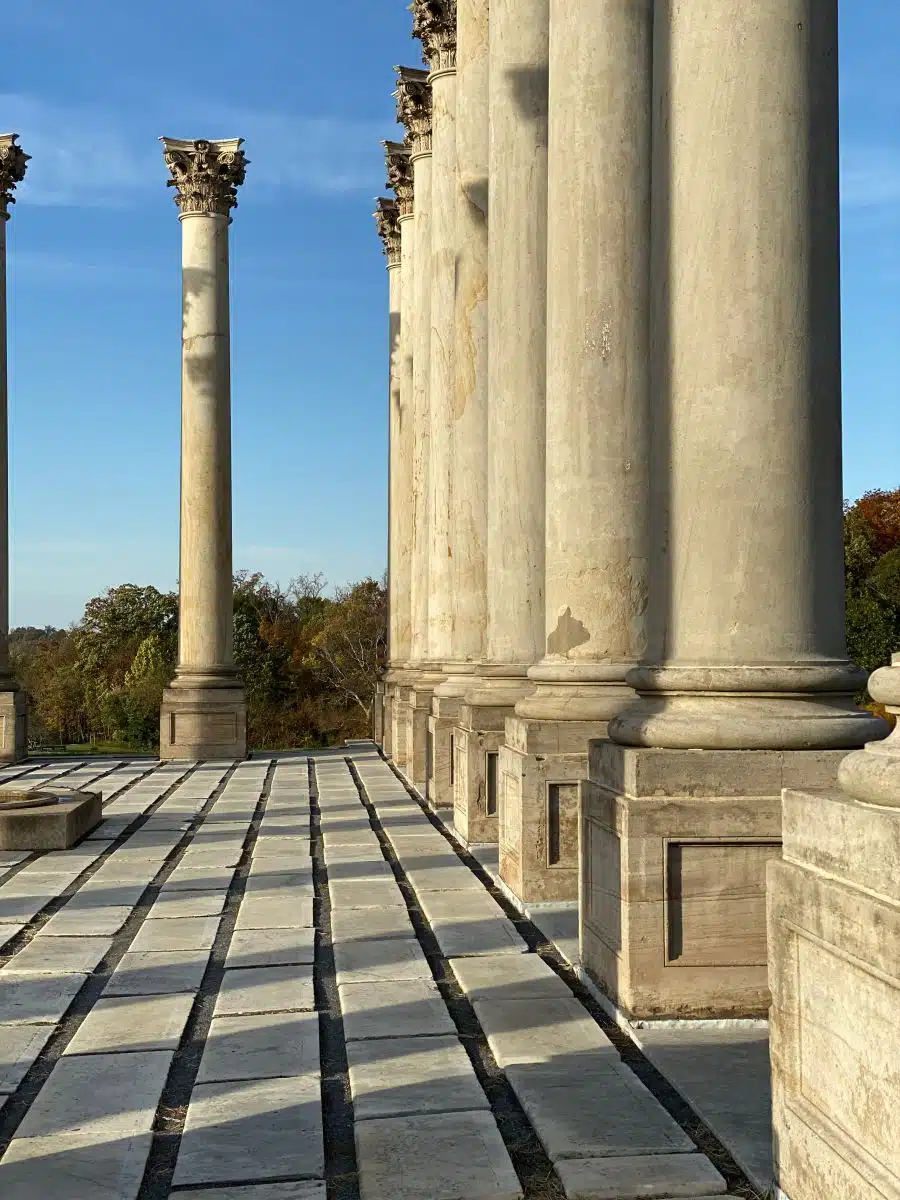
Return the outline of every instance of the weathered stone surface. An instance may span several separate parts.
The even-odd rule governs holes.
[[[194,951],[160,951],[128,952],[123,956],[106,986],[104,994],[108,996],[148,995],[195,992],[199,989],[210,955],[209,951],[198,950]]]
[[[184,1200],[326,1200],[326,1186],[324,1182],[311,1181],[307,1182],[279,1183],[238,1187],[192,1189],[180,1191],[177,1195]]]
[[[16,1025],[0,1025],[0,1094],[14,1092],[53,1032],[53,1028],[45,1025],[38,1026],[34,1025],[14,1024]]]
[[[484,1000],[545,999],[572,1000],[572,992],[566,984],[536,953],[526,953],[519,955],[484,956],[452,960],[451,965],[461,987],[472,1002]]]
[[[405,980],[397,982],[374,982],[343,984],[339,988],[345,1039],[350,1040],[373,1038],[455,1035],[456,1029],[445,1004],[435,984],[424,980]]]
[[[431,924],[443,954],[448,958],[505,953],[522,954],[527,948],[511,921],[506,918],[498,904],[484,891],[478,892],[460,891],[456,892],[423,892],[419,897],[420,907]]]
[[[56,804],[33,808],[0,810],[0,850],[50,850],[67,849],[97,826],[102,818],[102,798],[100,792],[81,792]]]
[[[20,921],[18,922],[0,924],[0,950],[24,929],[28,923],[27,921]]]
[[[90,973],[95,969],[112,946],[112,942],[105,938],[46,937],[41,933],[13,957],[4,969],[4,974],[23,975],[54,975],[83,972]]]
[[[17,1131],[19,1138],[81,1133],[112,1137],[150,1132],[172,1058],[169,1052],[153,1052],[63,1057],[57,1063]]]
[[[148,913],[148,920],[163,919],[179,919],[191,917],[212,917],[220,915],[224,909],[228,894],[224,890],[220,892],[197,892],[193,893],[161,892]]]
[[[185,917],[177,921],[145,921],[131,945],[132,952],[153,951],[192,950],[211,950],[219,927],[219,917]]]
[[[126,905],[89,906],[84,905],[72,907],[77,896],[48,921],[41,931],[41,937],[80,938],[94,938],[114,935],[126,923],[134,908]]]
[[[395,878],[390,864],[383,858],[377,859],[367,857],[363,858],[326,861],[329,885],[339,882],[348,883],[373,880],[377,881],[386,880],[393,883]]]
[[[339,985],[345,984],[383,981],[412,980],[432,980],[433,976],[423,952],[417,941],[408,941],[404,939],[374,939],[368,940],[334,943],[334,955],[337,981]]]
[[[567,997],[555,996],[551,999],[504,999],[474,1000],[474,1008],[498,1064],[503,1068],[522,1063],[543,1063],[568,1056],[589,1055],[596,1066],[600,1055],[607,1066],[614,1066],[619,1060],[618,1053],[597,1024],[571,994]]]
[[[356,1124],[355,1133],[361,1200],[381,1200],[389,1196],[393,1200],[482,1200],[521,1200],[522,1191],[493,1117],[488,1111],[437,1114],[365,1121]]]
[[[312,967],[307,965],[290,965],[232,970],[226,970],[214,1011],[217,1017],[248,1015],[257,1013],[305,1011],[315,1009]]]
[[[458,859],[452,865],[441,865],[411,866],[406,858],[400,858],[407,874],[409,881],[417,893],[440,891],[464,891],[485,893],[485,886],[472,871]]]
[[[82,1134],[55,1134],[49,1137],[15,1137],[0,1163],[0,1192],[5,1200],[47,1200],[52,1197],[68,1200],[137,1200],[153,1137],[149,1132],[136,1135],[106,1135],[100,1132],[87,1132]]]
[[[437,1112],[457,1112],[490,1108],[468,1056],[456,1036],[422,1038],[401,1037],[347,1042],[347,1053],[350,1084],[355,1121]]]
[[[86,976],[82,974],[58,975],[43,977],[20,977],[0,970],[0,1024],[55,1024],[63,1017],[71,1002],[85,981]]]
[[[235,930],[226,957],[225,968],[244,968],[282,965],[296,963],[310,964],[314,961],[316,929],[306,927],[293,929]]]
[[[713,1195],[727,1191],[727,1183],[704,1155],[685,1153],[672,1155],[662,1154],[617,1158],[560,1159],[555,1164],[568,1200],[629,1200],[684,1197],[693,1200],[708,1200]]]
[[[100,998],[91,1010],[64,1051],[64,1055],[101,1054],[120,1052],[160,1051],[177,1049],[194,1002],[193,995],[176,994],[147,997]]]
[[[175,1185],[274,1179],[290,1176],[323,1177],[324,1159],[320,1081],[314,1074],[284,1079],[206,1084],[194,1088],[187,1116],[174,1177]]]
[[[233,868],[193,868],[177,866],[162,886],[162,891],[218,891],[227,890],[231,884],[234,873]]]
[[[350,910],[343,912],[332,909],[331,922],[332,935],[335,942],[348,942],[372,939],[399,938],[403,940],[415,939],[415,933],[406,908],[397,906],[361,910]]]
[[[244,1016],[215,1017],[212,1022],[196,1080],[197,1084],[294,1076],[310,1073],[318,1076],[320,1068],[319,1051],[319,1018],[315,1012],[281,1012]]]
[[[235,926],[236,930],[311,927],[313,923],[313,900],[301,894],[289,893],[286,897],[275,894],[255,895],[245,896],[241,903]]]
[[[333,907],[342,909],[355,908],[381,908],[393,905],[405,907],[405,902],[399,888],[393,879],[329,882],[329,890]]]

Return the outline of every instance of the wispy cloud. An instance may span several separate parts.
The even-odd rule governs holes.
[[[21,134],[22,147],[33,157],[21,191],[22,203],[80,207],[126,207],[143,201],[164,187],[165,173],[157,138],[161,132],[172,136],[244,137],[251,166],[247,176],[254,200],[272,201],[287,192],[314,195],[361,192],[371,194],[383,186],[383,161],[380,139],[391,132],[373,121],[279,113],[180,99],[177,104],[168,98],[139,110],[93,106],[62,106],[30,95],[0,93],[0,124]]]
[[[847,209],[865,209],[891,207],[900,204],[900,147],[866,147],[845,145],[842,155],[841,174],[842,205]]]

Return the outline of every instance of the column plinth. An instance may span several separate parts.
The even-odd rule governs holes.
[[[160,756],[164,759],[243,758],[246,754],[246,706],[243,686],[233,662],[233,592],[232,573],[229,264],[228,226],[246,165],[240,139],[222,141],[161,139],[181,215],[183,299],[179,663],[162,702]]]
[[[8,413],[6,227],[11,214],[10,206],[15,203],[14,190],[24,179],[29,158],[17,143],[18,134],[0,134],[0,763],[18,762],[27,756],[27,698],[15,678],[10,665],[8,642],[9,617]]]

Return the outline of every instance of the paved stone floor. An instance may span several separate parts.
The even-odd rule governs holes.
[[[506,902],[478,861],[464,853],[413,797],[370,743],[353,743],[338,751],[287,754],[242,762],[162,763],[153,760],[32,763],[0,772],[0,779],[92,786],[103,791],[105,822],[74,850],[36,855],[0,853],[0,1198],[6,1200],[388,1200],[588,1200],[755,1195],[729,1153],[628,1038],[607,1019],[550,941]]]

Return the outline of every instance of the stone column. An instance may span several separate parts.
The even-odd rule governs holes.
[[[457,279],[455,313],[455,372],[453,452],[454,495],[451,510],[451,533],[454,609],[453,637],[455,662],[448,664],[448,680],[436,689],[436,703],[444,690],[458,692],[459,682],[473,686],[476,680],[463,672],[464,666],[476,673],[483,654],[486,628],[487,583],[488,297],[489,59],[489,0],[457,0]],[[496,816],[487,814],[485,786],[488,743],[497,732],[485,734],[479,729],[478,714],[462,695],[458,701],[458,718],[452,737],[454,825],[465,841],[496,841]]]
[[[623,680],[645,650],[644,618],[647,601],[646,499],[647,491],[652,0],[550,0],[549,198],[547,320],[545,608],[543,658],[527,672],[537,691],[516,704],[515,717],[508,720],[501,766],[506,778],[507,836],[514,845],[516,870],[503,877],[525,902],[578,899],[578,781],[586,775],[589,739],[605,737],[608,720],[635,697]]]
[[[626,678],[640,697],[609,724],[610,743],[595,743],[583,828],[582,956],[586,968],[624,1009],[639,1016],[763,1015],[768,1007],[765,916],[765,863],[780,853],[782,786],[833,787],[841,752],[883,732],[883,723],[852,704],[865,678],[846,658],[843,615],[836,3],[789,0],[774,6],[721,2],[714,21],[687,0],[656,0],[654,36],[653,242],[651,252],[651,534],[647,656]]]
[[[14,193],[16,187],[24,179],[29,158],[17,143],[18,134],[0,135],[0,762],[17,762],[27,756],[27,717],[26,698],[15,679],[10,666],[8,645],[9,605],[8,420],[7,365],[6,255],[6,226],[10,216],[10,205],[15,202]]]
[[[517,886],[516,839],[505,833],[503,767],[496,757],[502,743],[505,717],[513,715],[513,704],[532,690],[526,671],[543,653],[545,378],[546,374],[547,184],[549,0],[491,0],[489,19],[489,131],[490,217],[488,233],[488,399],[487,616],[485,652],[477,685],[466,695],[467,719],[484,744],[486,811],[498,820],[501,875]],[[487,820],[481,836],[491,836]],[[479,787],[477,775],[468,784]]]
[[[432,152],[432,94],[427,71],[400,66],[397,87],[398,120],[408,129],[415,196],[415,267],[413,332],[413,388],[414,392],[412,509],[413,513],[413,544],[411,566],[411,638],[410,659],[411,681],[405,695],[407,720],[405,775],[424,794],[427,783],[429,750],[428,723],[434,686],[444,678],[430,656],[430,552],[432,532],[430,494],[431,432],[430,386],[431,325]]]
[[[388,472],[388,669],[386,679],[377,683],[375,705],[375,740],[390,754],[391,733],[385,717],[390,670],[401,648],[404,606],[408,615],[408,556],[397,526],[407,505],[406,495],[402,491],[400,378],[401,294],[401,256],[399,206],[396,200],[380,198],[374,215],[386,257],[389,283],[389,449]]]
[[[183,304],[179,666],[162,702],[160,755],[164,759],[241,758],[246,754],[246,710],[244,690],[233,663],[229,281],[228,226],[247,167],[240,139],[221,141],[163,139],[163,147],[181,220]]]
[[[826,1196],[870,1200],[900,1193],[900,1121],[897,1104],[897,1073],[900,1060],[900,725],[889,738],[843,758],[838,773],[839,789],[813,793],[789,789],[783,797],[784,860],[770,863],[768,881],[775,1181],[790,1200],[818,1200]],[[900,716],[900,655],[894,655],[892,666],[874,672],[868,691],[895,716]]]
[[[409,686],[411,678],[408,668],[411,652],[411,598],[414,527],[413,514],[413,475],[415,406],[413,360],[415,325],[415,241],[413,169],[408,144],[385,142],[388,183],[397,197],[400,244],[400,280],[401,308],[405,298],[406,320],[401,316],[400,339],[395,367],[397,412],[393,419],[392,440],[392,489],[391,522],[396,540],[392,547],[391,571],[396,581],[396,604],[393,611],[394,639],[391,650],[391,666],[388,676],[390,691],[386,721],[390,726],[389,744],[384,747],[400,770],[406,770],[406,735]]]

